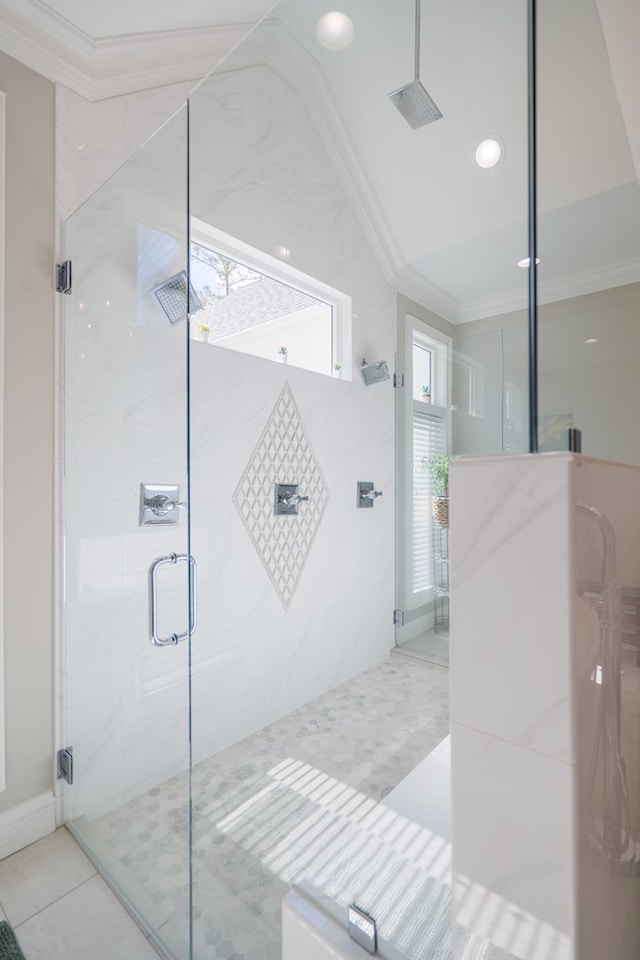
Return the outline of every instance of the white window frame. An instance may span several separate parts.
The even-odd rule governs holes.
[[[452,397],[451,372],[452,341],[450,337],[411,314],[405,314],[403,334],[404,352],[401,365],[404,369],[404,388],[399,391],[397,424],[398,436],[397,464],[398,512],[398,531],[397,558],[398,566],[397,589],[397,602],[405,613],[414,614],[422,608],[432,606],[434,598],[433,585],[418,593],[413,592],[413,537],[414,461],[413,440],[414,418],[416,413],[426,413],[442,419],[445,438],[445,454],[450,452],[452,419],[451,410]],[[415,334],[419,339],[424,338],[426,347],[433,347],[432,368],[433,381],[431,403],[413,399],[414,388],[413,377],[413,347]]]
[[[353,366],[352,347],[352,300],[350,296],[306,274],[287,263],[227,234],[199,218],[191,217],[190,241],[208,248],[272,279],[279,281],[329,305],[332,310],[332,351],[331,369],[326,375],[331,376],[335,363],[342,363],[342,379],[350,380]]]

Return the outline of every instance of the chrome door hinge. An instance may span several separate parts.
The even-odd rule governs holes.
[[[393,614],[393,625],[404,625],[405,621],[405,612],[400,609],[394,609]]]
[[[405,387],[405,377],[404,373],[394,373],[393,378],[393,386],[397,389]]]
[[[373,955],[377,953],[377,929],[375,920],[368,914],[362,910],[355,904],[351,904],[348,908],[348,932],[350,937],[370,954]]]
[[[72,264],[71,260],[66,260],[61,264],[56,266],[56,292],[67,294],[72,294]]]
[[[68,747],[58,750],[57,755],[57,779],[64,779],[69,785],[73,784],[74,779],[73,760],[73,747]]]

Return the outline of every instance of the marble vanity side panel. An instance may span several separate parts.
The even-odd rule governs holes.
[[[575,723],[577,746],[577,798],[578,954],[581,960],[597,960],[605,955],[624,960],[638,956],[640,944],[639,880],[631,874],[631,851],[637,848],[640,824],[639,756],[640,692],[640,659],[638,655],[638,617],[640,610],[640,469],[577,457],[574,474],[575,507],[574,520],[574,609]],[[602,570],[605,557],[602,523],[611,523],[611,555],[615,556],[616,570]],[[603,519],[584,513],[584,505],[598,510]],[[613,846],[599,841],[604,829],[613,841]],[[621,656],[620,673],[612,662],[612,653]],[[612,637],[606,629],[612,613],[614,626]],[[606,803],[607,783],[615,803]],[[620,850],[614,850],[616,837],[620,837]],[[616,617],[615,605],[618,595],[621,603]],[[613,584],[613,590],[607,592],[607,583]]]
[[[452,729],[454,913],[457,928],[453,956],[458,960],[467,956],[464,944],[470,935],[485,939],[522,960],[578,960],[571,949],[573,937],[573,853],[572,826],[573,766],[454,723]]]
[[[528,455],[462,460],[452,463],[451,506],[452,610],[451,656],[452,678],[452,720],[563,762],[573,762],[570,695],[569,482],[570,456],[562,454],[532,456]]]
[[[555,454],[532,457],[528,455],[463,460],[452,463],[451,493],[452,623],[451,633],[453,850],[456,930],[454,957],[463,957],[469,935],[487,938],[522,960],[571,958],[574,928],[573,761],[570,658],[571,614],[569,541],[571,456]]]

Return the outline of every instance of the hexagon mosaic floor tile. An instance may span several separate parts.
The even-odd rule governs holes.
[[[293,883],[311,886],[345,903],[357,892],[362,901],[378,907],[402,884],[409,883],[419,899],[405,951],[406,960],[422,960],[426,944],[441,936],[450,891],[432,878],[375,828],[379,802],[448,734],[448,672],[434,665],[389,658],[193,768],[193,864],[194,958],[206,960],[281,960],[281,899]],[[188,910],[188,807],[185,777],[176,777],[95,821],[73,825],[104,862],[127,896],[143,907],[165,945],[181,960],[187,956]],[[441,918],[434,928],[433,914]],[[390,912],[390,924],[398,919]]]

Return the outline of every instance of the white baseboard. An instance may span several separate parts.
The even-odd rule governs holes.
[[[6,811],[0,813],[0,860],[16,852],[26,846],[52,833],[56,828],[56,805],[53,793],[46,793],[35,797]]]

